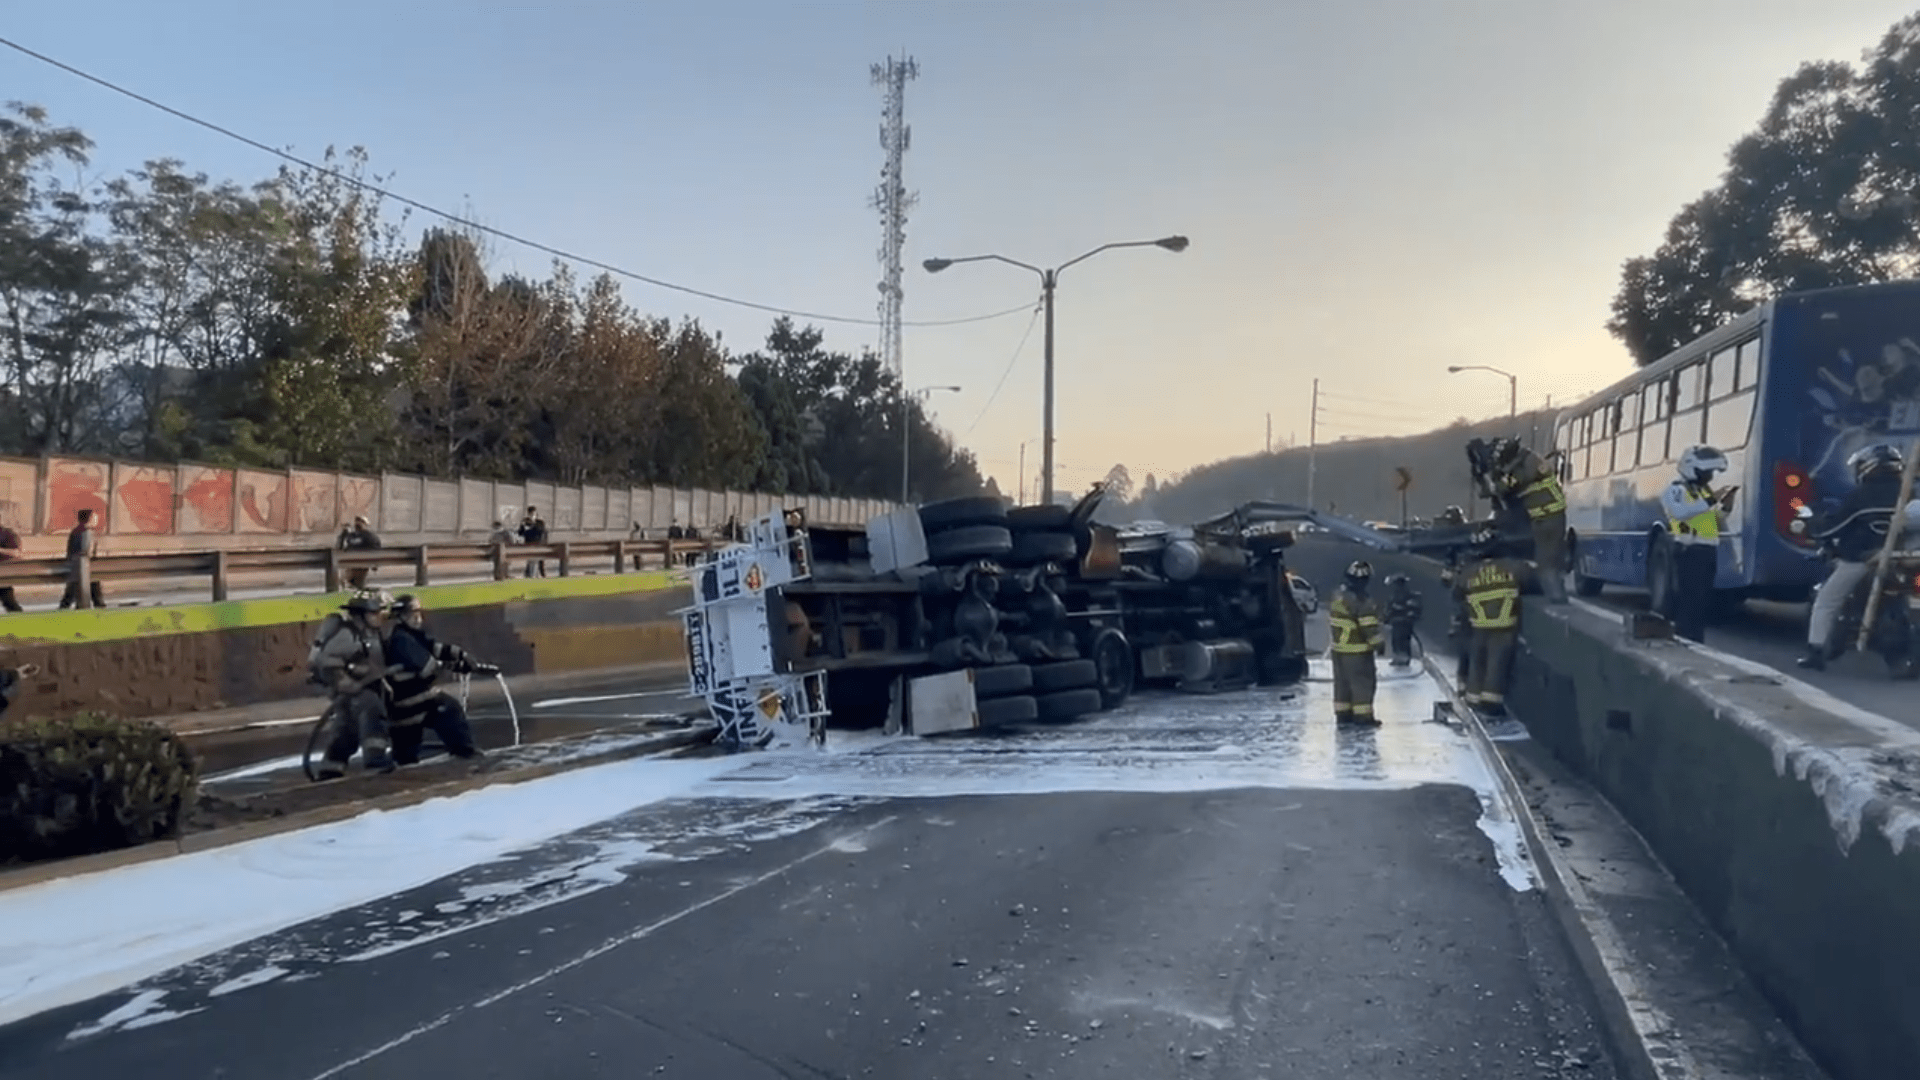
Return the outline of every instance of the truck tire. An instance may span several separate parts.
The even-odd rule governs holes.
[[[978,701],[976,707],[981,729],[1034,721],[1038,716],[1037,700],[1031,696],[1019,695]]]
[[[1071,562],[1078,558],[1079,546],[1071,532],[1059,531],[1019,530],[1012,533],[1012,548],[1009,558],[1010,562],[1027,565],[1048,562]]]
[[[1099,690],[1088,688],[1061,691],[1036,698],[1037,710],[1040,720],[1057,722],[1075,719],[1101,711],[1101,696]]]
[[[924,529],[929,533],[972,526],[1005,526],[1008,521],[1007,503],[997,496],[974,496],[946,500],[925,504],[919,508],[919,515]]]
[[[927,536],[928,558],[933,563],[952,563],[984,558],[1003,558],[1010,553],[1013,543],[1012,536],[1003,525],[965,525]]]
[[[1069,508],[1057,505],[1017,506],[1006,513],[1007,525],[1016,530],[1065,530],[1071,526],[1071,512]]]
[[[1099,684],[1100,672],[1095,660],[1079,659],[1040,664],[1032,667],[1034,691],[1041,694],[1095,687]]]
[[[1095,636],[1089,651],[1097,672],[1096,688],[1100,691],[1104,710],[1117,708],[1129,698],[1134,686],[1137,663],[1133,648],[1120,630],[1107,628]]]
[[[975,696],[977,701],[1003,697],[1029,694],[1033,686],[1033,672],[1029,665],[1016,663],[971,669]]]

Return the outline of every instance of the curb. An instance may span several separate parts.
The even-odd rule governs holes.
[[[1683,1080],[1703,1075],[1678,1034],[1648,1005],[1609,918],[1591,898],[1577,876],[1565,863],[1528,803],[1521,786],[1475,712],[1468,708],[1451,680],[1430,655],[1423,660],[1431,678],[1441,687],[1466,733],[1500,787],[1527,844],[1531,859],[1557,923],[1599,1001],[1601,1018],[1623,1072],[1635,1080]]]
[[[38,864],[0,872],[0,893],[61,879],[108,871],[151,861],[214,850],[262,838],[350,819],[369,812],[399,809],[492,786],[536,780],[573,770],[684,749],[712,736],[718,727],[705,724],[682,731],[669,732],[640,743],[565,760],[461,777],[410,790],[363,797],[257,822],[250,822],[153,842],[136,847]]]

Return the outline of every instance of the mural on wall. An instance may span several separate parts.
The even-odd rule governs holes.
[[[179,470],[180,494],[175,528],[182,534],[225,534],[234,531],[234,499],[235,475],[234,470],[182,465]]]
[[[382,484],[378,479],[353,476],[340,476],[338,480],[338,503],[336,519],[319,529],[329,529],[337,525],[348,525],[358,516],[365,516],[376,530],[383,527],[381,511]]]
[[[239,500],[242,513],[241,528],[244,533],[287,533],[290,517],[289,480],[285,474],[246,470],[241,470],[239,477]]]
[[[31,533],[35,526],[34,516],[39,488],[39,473],[37,463],[24,461],[0,461],[0,524],[22,533]]]
[[[170,535],[174,532],[174,490],[175,472],[174,468],[134,465],[118,465],[113,470],[115,478],[114,501],[116,511],[114,532],[123,534]]]
[[[41,524],[42,531],[49,534],[67,532],[76,524],[78,510],[85,508],[91,509],[102,532],[109,531],[112,525],[108,499],[110,467],[106,462],[54,459],[48,462],[48,494],[45,517]]]

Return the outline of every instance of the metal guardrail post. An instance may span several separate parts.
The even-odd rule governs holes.
[[[507,545],[497,542],[493,547],[493,576],[495,581],[503,581],[508,580],[510,572]]]
[[[91,593],[92,586],[91,567],[91,557],[85,554],[76,557],[73,568],[77,594],[76,609],[88,609],[92,608]]]
[[[338,549],[330,547],[327,551],[324,572],[325,578],[324,589],[328,594],[341,591],[341,569]]]
[[[616,575],[625,574],[627,561],[627,541],[623,539],[615,541],[614,548],[614,558],[613,571]]]
[[[425,587],[429,585],[430,577],[429,567],[430,559],[430,551],[427,545],[422,545],[414,549],[415,587]]]
[[[229,597],[229,554],[223,549],[216,549],[213,554],[212,581],[212,601],[217,602],[225,602]]]
[[[560,577],[566,577],[570,575],[571,567],[571,542],[563,541],[558,544],[558,573]]]

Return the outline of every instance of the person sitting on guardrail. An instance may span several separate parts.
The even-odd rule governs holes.
[[[1389,591],[1386,614],[1392,668],[1404,668],[1411,665],[1414,630],[1422,613],[1422,602],[1418,593],[1413,590],[1410,578],[1404,574],[1393,574],[1387,580]]]
[[[17,531],[0,522],[0,563],[16,560],[21,556],[21,541]],[[18,602],[14,588],[10,586],[0,586],[0,607],[11,614],[20,612],[24,609]]]
[[[397,765],[417,764],[425,731],[433,731],[451,756],[470,759],[480,754],[466,710],[460,701],[435,687],[441,673],[498,675],[499,667],[477,661],[460,646],[437,640],[424,627],[424,607],[414,595],[401,595],[391,609],[393,624],[387,642],[389,659],[397,671],[390,680],[392,700],[389,710],[389,726],[393,757]]]
[[[368,518],[364,516],[356,516],[350,526],[343,527],[337,538],[337,547],[341,550],[377,550],[383,546],[379,535],[371,530]],[[349,569],[346,580],[349,587],[355,589],[365,589],[372,570],[369,566]]]
[[[356,748],[361,752],[367,769],[390,773],[394,767],[387,724],[386,692],[389,674],[384,624],[393,599],[382,590],[357,590],[343,606],[345,618],[327,623],[333,628],[313,648],[308,661],[314,679],[329,690],[332,698],[326,715],[331,731],[315,778],[324,780],[343,776]]]
[[[517,530],[521,543],[529,545],[543,545],[548,543],[548,525],[539,515],[535,506],[528,505]],[[537,569],[539,577],[547,576],[546,559],[535,558],[527,560],[524,576],[528,578],[534,577]]]
[[[97,531],[94,524],[94,511],[90,508],[80,508],[76,514],[76,526],[69,532],[66,553],[69,564],[69,579],[58,607],[63,610],[77,606],[80,600],[79,566],[83,559],[91,559],[97,555]],[[89,596],[93,608],[104,607],[101,583],[96,577],[90,581]]]

